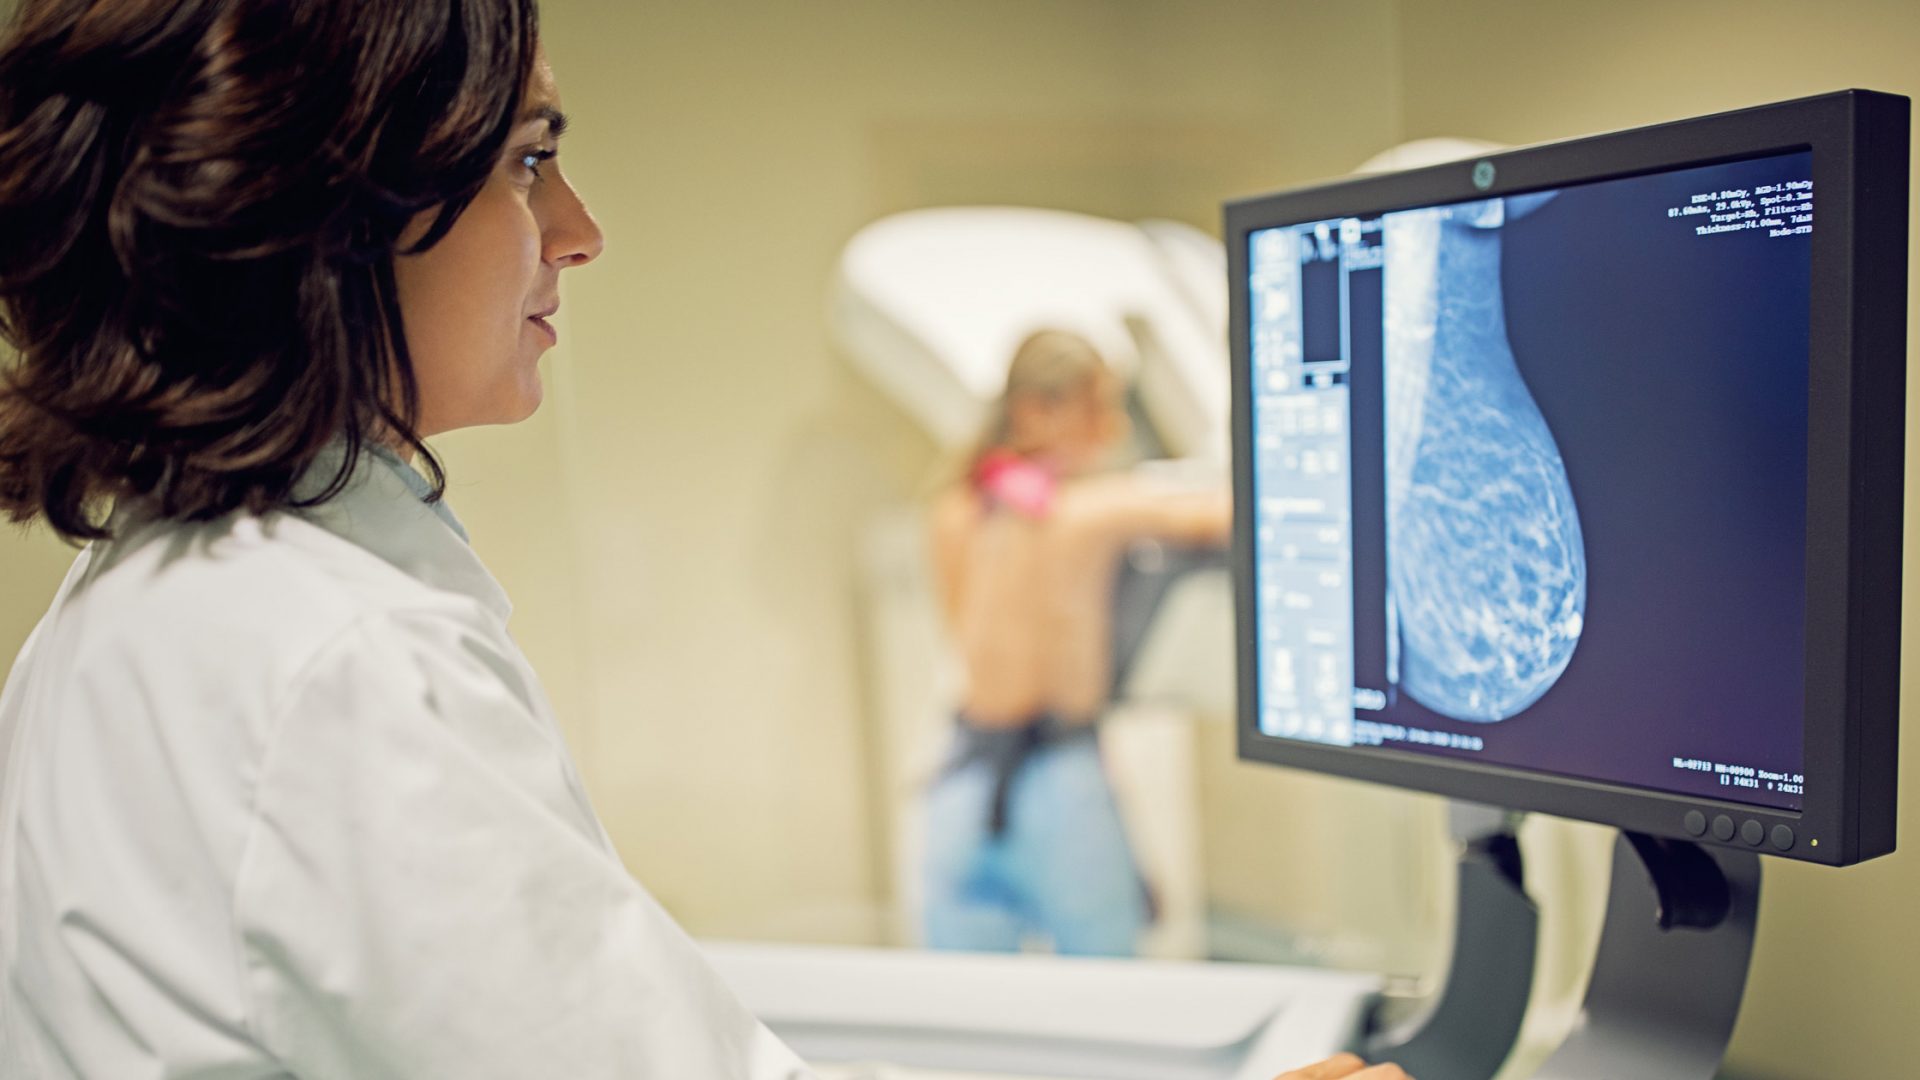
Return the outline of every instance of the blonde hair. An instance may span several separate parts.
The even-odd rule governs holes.
[[[1009,367],[1005,387],[991,408],[981,436],[968,460],[969,471],[986,454],[1006,447],[1012,435],[1012,414],[1015,401],[1037,399],[1055,403],[1088,387],[1094,378],[1110,369],[1098,350],[1085,337],[1067,331],[1048,329],[1031,334],[1017,348]]]

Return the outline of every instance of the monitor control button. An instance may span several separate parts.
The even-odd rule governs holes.
[[[1771,834],[1771,841],[1773,846],[1780,851],[1784,852],[1789,851],[1794,847],[1796,840],[1795,834],[1791,827],[1781,824],[1774,827]]]
[[[1716,815],[1712,823],[1712,833],[1715,839],[1722,841],[1729,841],[1733,839],[1736,829],[1733,819],[1726,814]]]
[[[1750,819],[1743,823],[1741,830],[1741,837],[1744,842],[1752,846],[1759,846],[1766,838],[1766,829],[1760,822]]]
[[[1697,837],[1702,836],[1707,832],[1708,823],[1705,814],[1698,810],[1692,810],[1687,812],[1683,820],[1684,828],[1688,834]]]

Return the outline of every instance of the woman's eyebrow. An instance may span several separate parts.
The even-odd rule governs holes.
[[[537,105],[529,108],[523,112],[515,123],[522,124],[543,119],[549,124],[547,138],[558,138],[566,131],[569,121],[566,115],[552,105]]]

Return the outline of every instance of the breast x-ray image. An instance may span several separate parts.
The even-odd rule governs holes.
[[[1392,681],[1428,708],[1456,720],[1490,722],[1506,719],[1538,699],[1565,670],[1581,635],[1586,598],[1586,566],[1578,513],[1559,448],[1518,369],[1508,336],[1500,281],[1502,230],[1510,217],[1539,206],[1538,196],[1446,206],[1392,215],[1384,223],[1386,519]]]

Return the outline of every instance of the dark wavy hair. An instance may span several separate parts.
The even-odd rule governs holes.
[[[0,43],[0,337],[17,355],[0,372],[0,511],[17,523],[42,517],[70,542],[107,536],[95,517],[110,500],[152,498],[165,518],[192,520],[322,502],[340,493],[364,444],[397,438],[423,457],[438,495],[445,472],[417,434],[418,391],[400,322],[392,259],[438,243],[496,168],[535,58],[538,19],[533,0],[22,0]],[[297,501],[294,485],[332,439],[344,437],[349,452],[325,490]],[[403,231],[418,213],[438,210],[425,234],[402,250]]]

